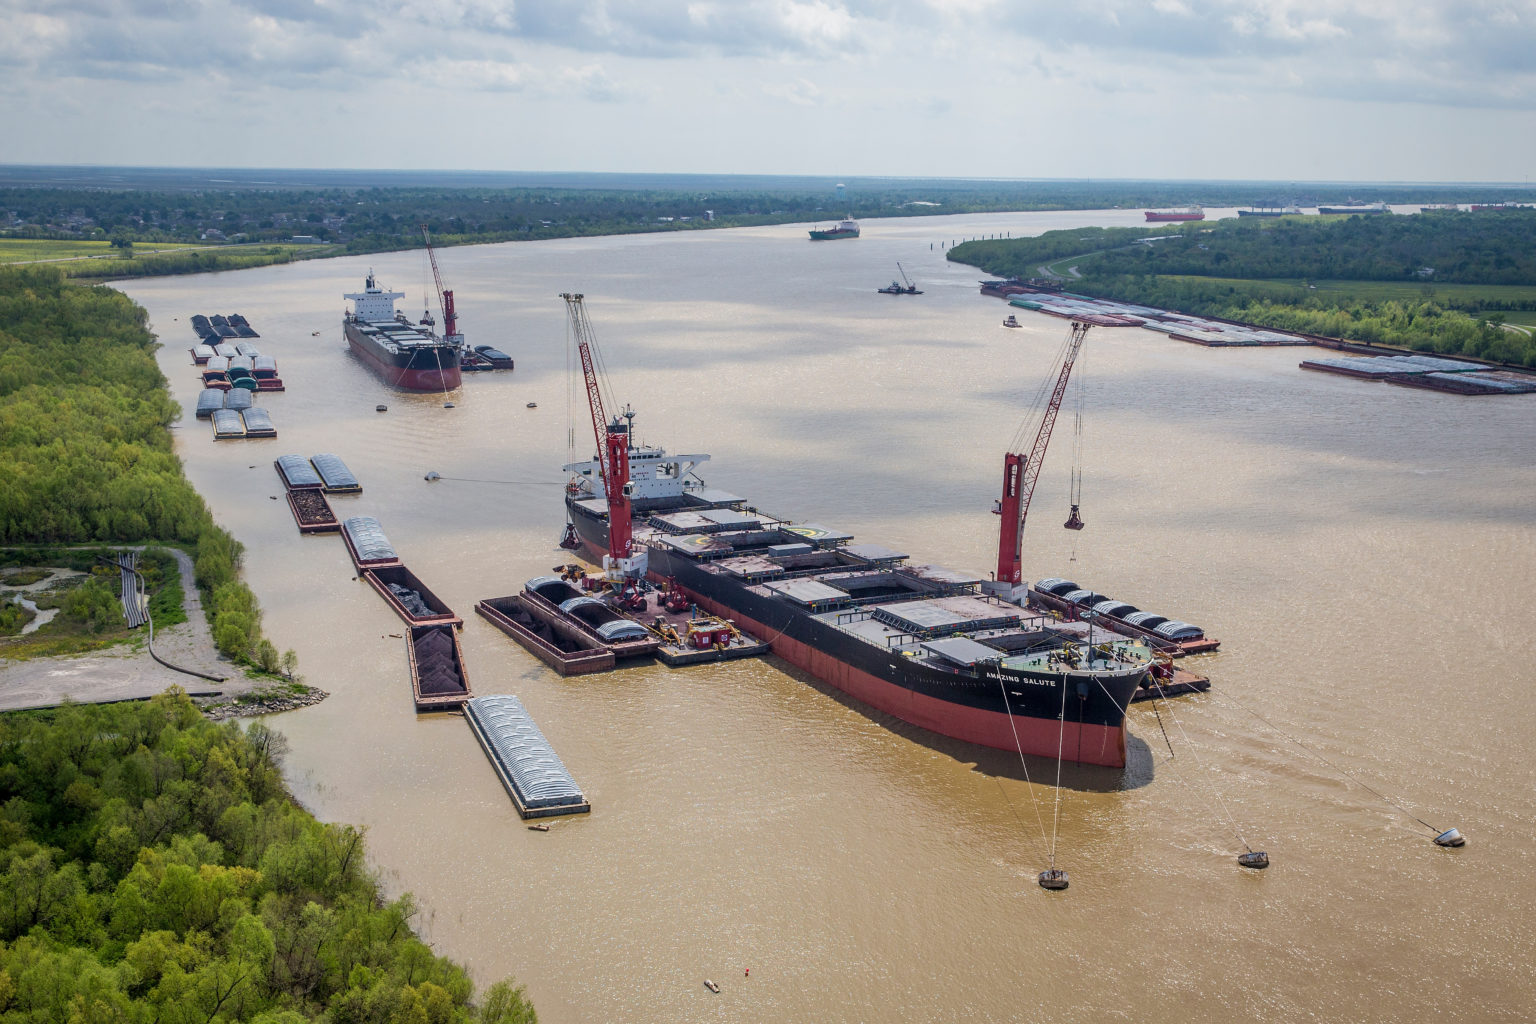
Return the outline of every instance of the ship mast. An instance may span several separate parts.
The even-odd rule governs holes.
[[[604,559],[605,576],[612,582],[645,576],[648,558],[644,551],[634,554],[628,454],[631,436],[633,413],[626,408],[623,415],[607,416],[592,351],[595,341],[580,293],[560,293],[566,303],[572,331],[576,338],[587,392],[599,467],[608,508],[609,554]]]
[[[1005,454],[1003,489],[998,509],[1001,518],[996,579],[999,583],[1017,585],[1022,582],[1021,557],[1022,536],[1029,506],[1068,380],[1089,325],[1073,320],[1060,371],[1045,408],[1033,446],[1028,456],[1018,453]]]

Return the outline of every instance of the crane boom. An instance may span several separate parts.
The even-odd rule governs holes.
[[[609,530],[609,558],[605,560],[605,568],[623,575],[644,574],[644,559],[634,559],[628,457],[630,441],[629,427],[617,415],[610,421],[607,417],[592,352],[592,332],[581,293],[560,293],[566,303],[572,331],[576,338],[589,403],[598,460],[608,508]]]
[[[421,227],[424,237],[427,251],[444,320],[444,338],[454,340],[458,335],[453,293],[451,289],[445,291],[427,225],[422,223]]]
[[[999,508],[1001,519],[996,579],[1001,583],[1016,585],[1022,583],[1021,556],[1022,536],[1029,506],[1069,377],[1089,325],[1074,320],[1061,369],[1046,407],[1031,451],[1027,458],[1023,454],[1009,453],[1005,455],[1003,490]]]

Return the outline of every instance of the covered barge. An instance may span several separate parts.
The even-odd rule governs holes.
[[[474,698],[465,704],[466,718],[521,817],[527,819],[591,812],[591,805],[518,698],[509,694]]]

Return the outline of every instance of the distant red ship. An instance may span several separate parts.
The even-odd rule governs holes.
[[[1206,215],[1200,207],[1190,207],[1160,210],[1151,210],[1145,211],[1145,219],[1149,222],[1203,221]]]

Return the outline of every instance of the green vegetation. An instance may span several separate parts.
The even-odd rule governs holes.
[[[1039,275],[1041,265],[1076,266],[1082,276],[1069,282],[1073,292],[1345,339],[1536,367],[1536,342],[1530,335],[1502,329],[1510,310],[1536,310],[1536,258],[1527,242],[1536,222],[1536,211],[1513,210],[1499,213],[1224,221],[1153,228],[1079,229],[1049,232],[1036,238],[969,242],[950,249],[949,258],[999,275],[1026,278]]]
[[[0,1022],[151,1024],[292,1024],[312,1020],[343,1024],[532,1024],[538,1018],[519,987],[499,982],[476,1003],[472,983],[462,967],[435,955],[410,929],[416,908],[409,895],[387,903],[365,865],[362,833],[353,827],[320,823],[288,798],[279,773],[286,742],[262,725],[208,724],[182,692],[173,690],[149,702],[106,706],[66,706],[54,712],[0,716]]]
[[[118,258],[121,254],[113,248],[114,243],[99,240],[39,239],[0,237],[0,264],[61,260],[74,260],[90,258]],[[174,252],[192,247],[192,243],[159,242],[131,244],[135,258],[162,252]]]
[[[59,609],[60,613],[38,629],[24,636],[14,635],[0,646],[0,655],[13,659],[86,653],[138,640],[139,636],[127,628],[121,612],[118,568],[102,563],[114,553],[108,548],[87,547],[62,549],[19,548],[0,550],[0,564],[41,563],[53,568],[65,568],[89,575],[67,577],[43,590],[29,592],[29,598],[41,609]],[[148,590],[151,613],[157,625],[163,627],[186,621],[179,572],[174,556],[164,548],[150,548],[141,555],[140,570]],[[46,574],[41,569],[16,569],[0,576],[5,582],[14,579],[35,582]]]
[[[69,285],[56,267],[0,267],[0,543],[52,545],[102,543],[177,542],[195,551],[196,577],[219,650],[240,662],[253,662],[261,642],[259,610],[252,592],[237,578],[242,546],[214,524],[206,506],[184,477],[167,429],[179,414],[152,355],[156,343],[146,327],[145,312],[115,290]],[[24,565],[68,565],[40,552]]]
[[[0,600],[0,636],[11,636],[19,634],[21,629],[36,617],[35,613],[13,600]]]
[[[114,260],[75,261],[59,265],[70,278],[90,279],[160,276],[244,269],[291,262],[297,259],[343,254],[343,250],[335,246],[232,245],[167,252],[159,255],[147,255],[135,248],[131,265]]]
[[[440,245],[758,225],[829,220],[850,213],[862,219],[1029,210],[1131,209],[1175,205],[1240,206],[1262,201],[1279,186],[1250,183],[849,178],[842,193],[831,179],[702,175],[456,174],[380,172],[262,172],[258,177],[232,172],[215,188],[197,172],[115,169],[109,179],[77,174],[80,184],[62,188],[50,179],[29,178],[27,170],[0,168],[0,214],[12,214],[7,234],[20,238],[118,240],[133,244],[133,260],[81,262],[124,265],[91,269],[97,276],[201,271],[331,255],[417,248],[421,245],[420,225],[427,224]],[[1372,189],[1372,198],[1389,202],[1528,201],[1529,190],[1479,187],[1384,186]],[[205,251],[202,262],[139,262],[146,242],[287,244],[294,236],[309,236],[329,245],[297,245],[238,256],[232,248]],[[1313,185],[1290,197],[1304,205],[1345,200],[1349,188]]]

